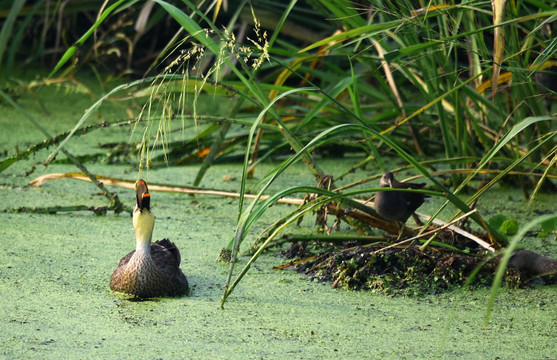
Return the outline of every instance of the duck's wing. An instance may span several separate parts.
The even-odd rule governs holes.
[[[124,269],[129,262],[135,252],[135,250],[133,250],[122,258],[119,263],[117,267],[113,273],[111,277],[110,287],[114,290],[118,288],[119,284],[122,280],[122,278],[121,274]]]
[[[154,261],[157,265],[164,264],[179,267],[181,260],[181,256],[179,250],[175,244],[166,238],[152,243],[151,248],[151,255]]]
[[[135,252],[135,250],[133,250],[122,258],[119,263],[118,268],[124,266],[128,263]]]
[[[163,239],[155,242],[151,246],[151,256],[153,261],[164,276],[173,283],[174,291],[177,293],[182,293],[188,290],[188,283],[185,276],[179,267],[181,260],[180,252],[176,245],[167,239]]]

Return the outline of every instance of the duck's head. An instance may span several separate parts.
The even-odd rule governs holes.
[[[382,176],[380,180],[379,187],[383,188],[384,187],[393,187],[394,180],[394,176],[391,172],[387,171]]]
[[[147,183],[141,179],[135,183],[137,202],[134,208],[133,215],[133,226],[136,232],[137,246],[144,248],[148,247],[149,248],[155,221],[155,217],[150,210],[150,194],[148,191]]]

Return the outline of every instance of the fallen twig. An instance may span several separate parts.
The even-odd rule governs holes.
[[[447,228],[454,231],[467,238],[477,243],[482,247],[492,252],[497,252],[491,245],[479,238],[474,235],[452,225],[478,211],[474,208],[473,210],[448,223],[442,221],[434,218],[433,222],[439,224],[443,224],[441,227],[404,240],[391,245],[376,251],[377,252],[396,246],[435,234],[442,230]],[[420,214],[419,216],[425,218],[429,220],[428,216]]]
[[[220,190],[204,189],[175,185],[167,185],[156,183],[149,183],[149,191],[155,191],[181,193],[203,195],[212,195],[217,196],[239,198],[240,194],[236,192],[231,192]],[[91,182],[91,179],[82,173],[53,173],[40,176],[29,182],[30,185],[35,186],[40,186],[49,181],[67,178],[78,180]],[[98,181],[105,185],[114,186],[131,189],[134,189],[135,181],[133,180],[122,179],[96,175]],[[301,205],[304,201],[301,199],[289,198],[283,198],[278,200],[279,203],[297,205]],[[250,199],[254,199],[258,196],[254,194],[245,194],[244,197]],[[267,195],[263,195],[259,198],[262,200],[269,198]]]
[[[110,206],[97,206],[75,205],[69,206],[62,206],[40,207],[30,207],[8,208],[3,210],[3,212],[28,213],[41,213],[54,214],[60,212],[83,211],[92,211],[96,215],[106,215],[108,210],[115,210]],[[123,210],[130,213],[132,212],[131,208],[126,208]]]

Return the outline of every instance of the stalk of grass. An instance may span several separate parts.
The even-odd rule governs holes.
[[[41,0],[36,2],[17,29],[12,32],[13,37],[11,40],[11,42],[7,56],[5,69],[8,79],[14,68],[14,64],[16,60],[16,54],[24,40],[23,40],[25,32],[28,28],[32,22],[34,18],[39,12],[44,3],[44,0]],[[18,1],[15,1],[12,6],[12,8],[10,11],[10,16],[13,10],[20,6]],[[0,50],[0,68],[2,64],[3,53],[2,50]],[[0,34],[0,38],[3,38],[4,26]],[[39,45],[40,48],[44,47],[44,43]],[[7,21],[5,25],[6,27]]]
[[[12,5],[5,21],[4,22],[0,31],[0,69],[2,66],[2,64],[9,37],[11,36],[13,32],[14,24],[18,15],[25,3],[25,0],[15,0]],[[5,76],[9,74],[7,73],[2,75]],[[6,70],[10,70],[7,67]]]
[[[194,186],[198,186],[200,184],[203,177],[205,173],[211,165],[223,143],[225,139],[226,135],[230,129],[232,123],[228,122],[221,127],[217,136],[215,140],[211,146],[210,151],[199,170],[193,183]],[[235,103],[230,112],[230,116],[235,116],[239,110],[243,102],[242,99],[236,99]]]
[[[103,11],[99,16],[97,20],[93,25],[81,38],[76,41],[75,45],[71,46],[63,55],[49,75],[51,77],[65,64],[73,57],[75,53],[88,39],[101,24],[105,21],[107,17],[117,9],[120,10],[124,9],[134,4],[138,0],[118,0]]]
[[[4,159],[0,160],[0,173],[2,172],[18,161],[29,158],[29,156],[49,147],[57,144],[68,136],[69,132],[64,132],[44,140],[29,147],[25,150],[17,153]],[[88,125],[78,129],[74,135],[77,136],[85,134],[89,134],[96,130],[114,127],[118,127],[130,125],[130,121],[123,121],[108,125],[107,123]],[[1,89],[0,94],[1,96]]]
[[[237,241],[235,240],[233,255],[230,262],[231,266],[225,287],[223,296],[221,299],[221,308],[223,308],[226,301],[229,296],[250,268],[252,263],[261,255],[264,250],[276,236],[280,232],[299,218],[303,216],[310,211],[329,202],[339,199],[346,195],[339,195],[324,189],[312,187],[294,187],[277,193],[258,206],[246,217],[244,216],[238,224],[242,226],[236,234],[236,238],[242,237],[253,223],[260,217],[269,205],[275,202],[280,198],[297,192],[306,193],[312,193],[326,195],[300,207],[296,212],[287,219],[282,219],[281,225],[277,226],[273,232],[260,246],[243,268],[232,283],[230,283],[234,263],[236,259],[236,255],[238,250],[236,245]],[[257,199],[252,202],[252,207],[256,202]]]
[[[246,229],[246,224],[249,218],[250,213],[265,189],[271,184],[272,180],[267,183],[258,194],[256,199],[252,201],[252,202],[244,212],[243,207],[243,200],[246,188],[246,181],[248,174],[248,169],[250,150],[251,145],[258,125],[262,120],[268,109],[277,101],[286,96],[291,92],[293,93],[305,90],[307,89],[294,89],[277,97],[270,103],[268,107],[263,110],[253,124],[248,138],[247,147],[245,150],[245,156],[243,166],[242,177],[240,189],[239,211],[238,224],[234,238],[234,242],[232,247],[232,251],[229,270],[225,286],[225,293],[227,292],[230,281],[236,260],[240,244],[244,237]],[[286,166],[276,172],[275,177],[282,172],[286,167]]]

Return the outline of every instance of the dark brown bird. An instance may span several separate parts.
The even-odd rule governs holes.
[[[423,203],[427,199],[425,195],[419,193],[396,191],[378,191],[374,202],[376,211],[382,218],[396,223],[400,230],[399,237],[407,220]],[[395,180],[394,175],[390,172],[385,172],[382,176],[379,185],[380,188],[391,187],[397,189],[421,189],[427,184],[423,183],[418,184],[414,183],[402,183]]]
[[[557,260],[546,257],[524,249],[522,249],[514,253],[510,259],[509,265],[514,267],[520,272],[532,277],[541,277],[547,284],[557,283]]]
[[[151,243],[152,236],[155,220],[154,216],[150,209],[150,196],[145,180],[138,180],[135,185],[137,200],[133,213],[133,225],[136,235],[136,249],[122,258],[111,278],[110,288],[114,291],[130,294],[139,297],[177,296],[185,294],[188,290],[188,283],[186,278],[179,267],[181,259],[179,250],[171,241],[165,239]]]

